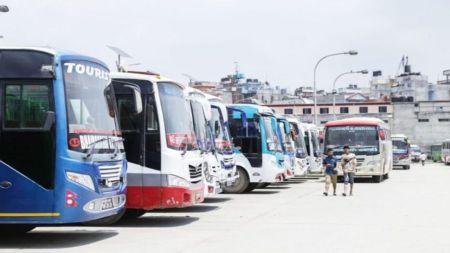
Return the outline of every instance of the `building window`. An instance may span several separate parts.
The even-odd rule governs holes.
[[[362,113],[368,113],[368,107],[359,107],[359,112]]]
[[[348,114],[349,112],[349,108],[347,107],[340,107],[340,113],[343,114]]]
[[[329,108],[320,108],[320,114],[329,114]]]
[[[303,114],[312,114],[312,109],[310,108],[303,108]]]
[[[293,114],[293,109],[291,108],[287,108],[289,109],[284,109],[284,114]]]
[[[429,119],[418,119],[418,122],[429,122]]]
[[[387,106],[380,106],[378,107],[379,113],[387,113]]]
[[[450,119],[448,118],[439,118],[438,121],[441,122],[450,122]]]

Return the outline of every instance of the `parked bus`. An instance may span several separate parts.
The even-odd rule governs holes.
[[[435,145],[431,145],[431,157],[434,163],[435,162],[441,162],[442,156],[442,144],[433,144]]]
[[[396,134],[391,136],[392,140],[393,156],[393,166],[396,167],[400,167],[407,170],[410,169],[411,161],[411,152],[409,140],[407,136],[402,134]]]
[[[414,162],[420,162],[421,149],[420,148],[418,145],[412,144],[411,146],[410,144],[411,156],[411,161]]]
[[[112,73],[112,82],[116,95],[120,126],[122,130],[127,158],[129,167],[128,172],[128,183],[126,208],[128,217],[138,217],[145,214],[146,210],[170,208],[183,208],[203,201],[204,197],[203,172],[204,166],[204,160],[199,150],[193,125],[192,115],[184,95],[184,86],[155,74],[147,72]],[[143,111],[142,115],[136,115],[128,111],[134,105],[130,99],[131,93],[125,88],[129,85],[137,85],[142,91]]]
[[[284,171],[284,156],[280,141],[277,135],[277,121],[270,108],[251,104],[236,104],[227,106],[229,115],[230,131],[235,147],[237,172],[239,176],[235,183],[231,186],[224,187],[225,192],[234,193],[239,193],[251,191],[257,187],[280,181],[282,180]]]
[[[313,175],[318,175],[322,174],[322,153],[320,149],[319,136],[319,130],[315,125],[311,124],[301,124],[304,133],[308,156],[308,174]]]
[[[204,188],[204,197],[212,197],[218,194],[222,191],[220,184],[221,171],[219,159],[215,154],[215,146],[212,127],[210,126],[212,116],[211,107],[203,92],[189,87],[185,89],[185,91],[193,118],[193,127],[196,134],[197,144],[201,151],[201,153],[204,159],[203,178]]]
[[[446,140],[442,143],[442,153],[441,157],[442,161],[445,165],[450,165],[450,139]]]
[[[308,161],[307,160],[307,150],[304,137],[304,134],[301,128],[300,124],[298,120],[292,117],[287,117],[290,127],[291,133],[291,137],[295,151],[295,165],[293,169],[295,176],[302,176],[306,174]]]
[[[283,116],[277,116],[278,130],[279,139],[281,140],[282,149],[284,154],[284,163],[285,167],[284,180],[289,179],[294,177],[295,157],[295,151],[292,139],[290,126],[288,120]]]
[[[215,142],[215,154],[219,160],[221,168],[220,173],[221,171],[220,181],[222,190],[226,186],[231,186],[235,182],[238,177],[236,170],[235,156],[229,131],[228,122],[228,115],[226,107],[222,102],[223,101],[219,98],[211,95],[205,94],[211,106],[211,113],[212,115],[210,125],[213,129],[213,131]]]
[[[125,201],[126,164],[122,140],[117,125],[113,91],[110,86],[109,70],[104,63],[96,59],[71,52],[59,51],[46,48],[0,48],[0,86],[1,90],[0,149],[0,233],[15,233],[26,232],[41,224],[54,224],[88,222],[92,220],[92,224],[106,224],[112,222],[122,212]],[[130,86],[126,89],[133,94],[131,100],[138,99],[136,87]],[[137,105],[130,110],[134,114],[138,114],[141,108]]]
[[[393,165],[392,150],[392,144],[389,127],[384,121],[376,118],[351,118],[333,121],[330,121],[325,124],[325,132],[324,149],[333,148],[335,154],[339,159],[342,154],[344,145],[350,145],[351,152],[355,153],[357,161],[357,170],[356,177],[367,176],[371,176],[374,182],[380,182],[388,177]],[[339,175],[342,175],[342,169],[338,167]]]

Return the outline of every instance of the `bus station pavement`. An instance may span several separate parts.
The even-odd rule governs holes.
[[[393,170],[389,179],[377,184],[365,179],[357,180],[353,197],[342,197],[343,183],[338,184],[338,196],[323,196],[323,179],[305,179],[297,178],[246,194],[236,195],[220,195],[199,205],[185,209],[153,211],[138,219],[122,221],[116,225],[108,227],[87,227],[79,226],[41,227],[23,236],[0,238],[0,252],[75,252],[79,253],[96,252],[180,252],[184,253],[219,252],[331,252],[335,253],[346,252],[409,252],[450,252],[450,166],[430,162],[423,167],[417,164],[413,165],[410,170]]]

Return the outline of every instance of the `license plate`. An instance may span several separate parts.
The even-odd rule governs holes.
[[[106,198],[108,199],[104,199],[102,202],[102,208],[100,209],[104,210],[111,209],[114,207],[113,199],[111,198]]]

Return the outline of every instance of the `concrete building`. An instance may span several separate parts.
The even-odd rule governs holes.
[[[336,114],[336,119],[355,117],[374,117],[382,119],[386,122],[391,123],[393,110],[392,105],[389,101],[367,101],[369,102],[357,103],[337,103],[333,109],[333,103],[322,104],[318,104],[316,112],[318,116],[318,122],[321,126],[327,122],[335,119],[333,112]],[[274,109],[277,114],[293,115],[303,122],[312,123],[314,119],[314,104],[272,104],[268,106]]]
[[[450,139],[450,101],[421,101],[417,102],[393,103],[393,114],[391,126],[391,132],[394,134],[404,134],[411,138],[413,143],[417,144],[429,153],[430,149],[430,145],[440,143],[446,139]]]

